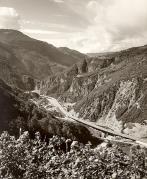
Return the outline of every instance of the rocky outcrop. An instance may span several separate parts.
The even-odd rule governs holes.
[[[95,87],[96,84],[98,80],[98,77],[101,76],[100,78],[105,78],[98,74],[99,70],[111,65],[113,61],[113,58],[102,59],[94,58],[89,59],[87,58],[74,65],[70,68],[68,70],[64,71],[63,72],[52,76],[48,78],[41,82],[40,89],[41,93],[48,95],[56,94],[57,97],[60,97],[65,101],[75,102],[91,92]]]
[[[98,75],[97,74],[89,75],[91,76],[84,74],[77,74],[79,75],[75,76],[68,90],[65,92],[64,93],[60,98],[61,99],[66,102],[70,102],[72,103],[77,102],[81,100],[88,95],[89,95],[89,94],[95,87],[98,77]]]
[[[41,93],[47,95],[54,95],[59,96],[69,89],[69,88],[71,85],[72,81],[74,78],[78,73],[78,69],[77,65],[73,65],[72,67],[62,73],[56,74],[48,78],[40,83],[40,88],[39,88]]]

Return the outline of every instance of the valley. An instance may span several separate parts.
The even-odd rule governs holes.
[[[65,47],[59,48],[47,43],[33,39],[18,31],[4,29],[0,31],[0,135],[0,177],[5,178],[40,178],[44,179],[57,178],[80,178],[82,174],[83,179],[90,177],[97,179],[98,175],[102,179],[106,176],[108,179],[113,178],[123,178],[137,176],[141,179],[147,176],[146,169],[147,133],[147,45],[143,46],[132,48],[118,52],[101,54],[90,57],[77,51]]]
[[[37,101],[32,101],[36,106],[40,106],[45,110],[56,114],[67,119],[74,118],[96,126],[100,126],[116,133],[129,136],[136,140],[147,141],[147,125],[146,121],[147,111],[147,85],[146,81],[147,75],[147,46],[137,47],[115,53],[107,53],[101,54],[95,57],[89,57],[76,51],[64,47],[58,49],[49,44],[33,39],[17,31],[11,30],[1,30],[0,35],[1,51],[0,55],[1,71],[1,79],[8,85],[12,86],[12,88],[18,88],[21,90],[22,96],[28,91],[28,99],[31,91],[39,93],[40,97],[34,99]],[[24,98],[23,98],[24,102],[29,100]],[[66,111],[62,106],[67,107]],[[71,113],[67,113],[67,109]]]

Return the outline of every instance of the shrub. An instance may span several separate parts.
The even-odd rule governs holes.
[[[48,144],[43,141],[41,141],[39,133],[36,133],[35,139],[31,140],[29,137],[29,133],[25,132],[17,139],[11,136],[5,131],[0,138],[0,178],[11,179],[67,179],[72,179],[76,178],[85,179],[104,179],[117,178],[121,179],[132,178],[147,178],[147,167],[145,164],[145,156],[146,158],[145,150],[139,147],[132,148],[131,156],[126,155],[118,146],[111,145],[99,146],[95,148],[91,148],[91,144],[84,145],[74,141],[72,143],[69,151],[65,152],[63,149],[63,145],[67,146],[66,145],[67,140],[61,137],[55,136],[49,139],[49,143]]]

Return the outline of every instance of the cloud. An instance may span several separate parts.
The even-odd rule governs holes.
[[[114,51],[123,49],[128,48],[134,46],[138,46],[147,43],[147,9],[146,11],[147,4],[147,0],[92,0],[87,2],[85,10],[80,13],[82,13],[90,19],[90,24],[88,24],[87,28],[83,29],[82,32],[77,32],[72,34],[64,44],[72,48],[74,48],[83,52],[95,52]]]
[[[22,29],[21,31],[25,33],[32,34],[47,34],[45,35],[50,34],[56,34],[59,32],[45,30],[29,29]]]
[[[64,0],[51,0],[52,2],[59,3],[64,3]]]
[[[97,5],[97,1],[95,0],[91,0],[93,1],[89,1],[87,5],[87,8],[92,10],[95,9],[96,9]]]
[[[0,7],[0,28],[11,29],[18,29],[20,28],[20,24],[19,22],[20,18],[18,14],[14,8],[6,7]]]
[[[112,33],[114,39],[117,40],[121,40],[125,38],[136,37],[137,37],[143,34],[147,29],[147,13],[146,9],[147,5],[147,1],[145,0],[120,0],[118,1],[114,0],[115,3],[110,7],[109,6],[106,12],[105,11],[106,15],[104,21],[106,24],[107,22],[107,30],[111,33]],[[99,19],[98,15],[97,18]]]
[[[54,2],[59,3],[64,3],[64,0],[54,0]]]
[[[71,27],[70,25],[65,28],[64,31],[60,31],[61,33],[56,34],[52,37],[48,36],[47,41],[53,42],[56,46],[67,46],[71,48],[79,50],[83,52],[98,52],[111,51],[115,51],[127,48],[134,46],[138,46],[147,43],[147,9],[146,11],[147,4],[147,0],[85,0],[77,1],[71,0],[69,1],[64,1],[66,5],[69,9],[77,14],[79,18],[75,17],[76,21],[80,22],[82,19],[86,19],[84,22],[85,26],[81,26],[80,31],[77,24],[73,23],[73,27],[78,30],[67,36],[66,31]]]

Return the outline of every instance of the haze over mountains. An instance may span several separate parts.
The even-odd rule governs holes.
[[[66,48],[67,47],[58,48],[44,42],[33,39],[25,35],[18,31],[10,30],[0,30],[0,78],[5,82],[1,82],[1,88],[6,89],[8,85],[12,86],[11,90],[3,90],[3,102],[8,95],[10,99],[15,96],[15,101],[12,105],[12,109],[17,103],[17,97],[19,93],[19,100],[27,102],[29,97],[25,98],[22,90],[27,91],[37,90],[40,94],[54,97],[60,101],[63,105],[68,103],[72,104],[72,110],[84,120],[92,121],[99,125],[111,128],[112,130],[121,132],[141,138],[147,138],[147,123],[146,119],[147,113],[147,46],[133,48],[115,53],[109,53],[101,54],[96,57],[90,57],[77,51]],[[43,126],[42,129],[49,133],[51,129],[44,126],[54,117],[57,115],[53,114],[46,118],[41,126],[41,122],[38,127]],[[10,118],[6,114],[10,110],[2,110],[1,113],[5,115],[0,115],[0,122],[6,120],[10,126]],[[41,113],[38,112],[38,120],[43,119],[45,116]],[[27,114],[27,123],[25,123],[26,127],[32,118],[29,119]],[[19,92],[14,94],[15,89],[19,87]],[[42,106],[45,111],[46,108],[43,102]],[[36,101],[40,100],[39,96],[37,96]],[[19,112],[18,112],[15,117],[19,117]]]

